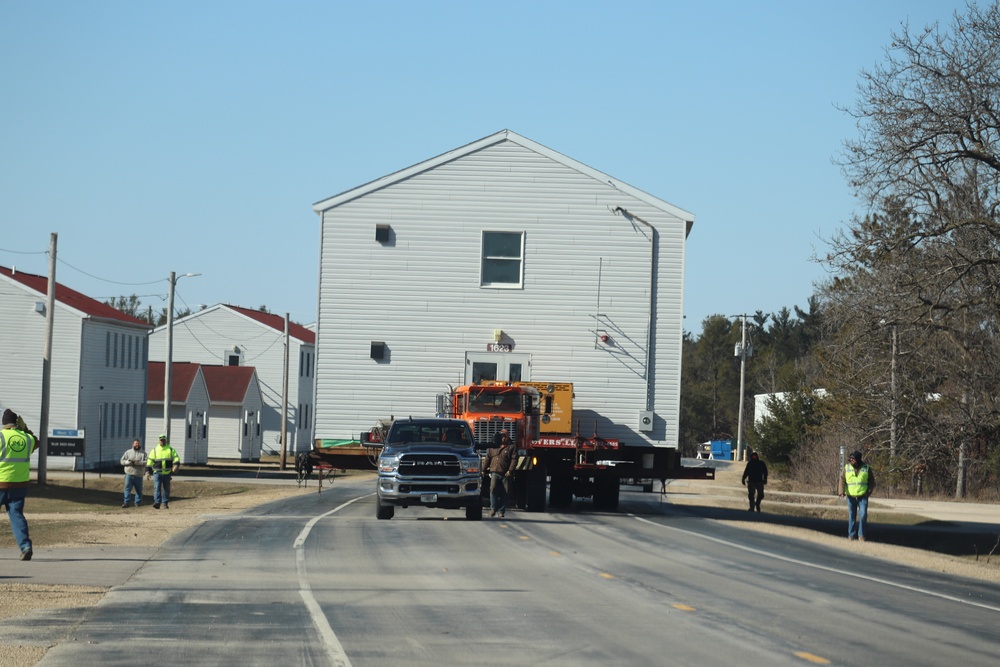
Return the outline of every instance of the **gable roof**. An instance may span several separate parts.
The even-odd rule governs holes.
[[[57,302],[75,310],[84,316],[97,319],[117,321],[121,323],[140,326],[147,329],[152,329],[151,325],[142,320],[126,314],[108,305],[69,288],[57,282],[55,289],[55,298]],[[48,287],[48,277],[31,274],[18,271],[14,268],[0,267],[0,276],[29,289],[36,293],[41,297],[47,297]]]
[[[247,366],[202,365],[202,370],[206,383],[211,403],[231,403],[242,404],[255,376],[255,368]]]
[[[318,213],[334,208],[352,200],[381,189],[425,171],[496,144],[508,141],[549,158],[611,187],[626,193],[650,205],[685,221],[689,233],[695,218],[693,214],[677,207],[564,155],[506,129],[479,140],[333,196],[315,203],[312,208]]]
[[[185,402],[190,394],[194,381],[197,376],[200,364],[189,362],[171,362],[171,403]],[[165,374],[165,362],[159,362],[149,361],[147,367],[147,402],[162,402],[164,394]]]
[[[220,303],[210,307],[192,313],[175,321],[175,326],[181,322],[196,318],[213,311],[220,309],[226,309],[256,322],[280,333],[284,334],[284,317],[247,308]],[[316,337],[315,332],[290,320],[289,325],[289,336],[305,344],[314,345]],[[159,332],[167,326],[165,324],[157,327],[154,331]]]
[[[276,330],[283,334],[284,332],[284,317],[279,316],[271,313],[266,313],[256,310],[225,304],[219,304],[221,305],[258,322]],[[289,320],[289,335],[305,343],[311,344],[315,344],[315,332],[312,331],[301,325]]]

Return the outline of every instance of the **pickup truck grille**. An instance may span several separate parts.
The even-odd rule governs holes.
[[[398,474],[403,477],[411,478],[418,477],[454,477],[461,474],[461,468],[457,457],[446,454],[408,454],[401,457],[398,468]]]

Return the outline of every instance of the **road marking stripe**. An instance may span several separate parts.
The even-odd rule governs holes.
[[[627,515],[639,521],[664,529],[678,532],[755,554],[811,568],[860,579],[893,587],[974,607],[1000,612],[1000,607],[972,601],[933,591],[836,568],[829,567],[750,547],[691,531],[667,525],[630,514]]]
[[[806,652],[795,652],[794,654],[795,656],[816,664],[830,664],[829,660],[819,656]]]
[[[313,595],[306,572],[304,544],[313,527],[321,520],[362,499],[370,497],[375,494],[367,494],[348,501],[325,513],[314,517],[306,524],[293,543],[293,549],[295,549],[297,575],[299,587],[299,593],[324,644],[332,665],[340,667],[352,667],[343,647],[329,623],[320,606]]]
[[[679,610],[684,611],[696,611],[695,608],[688,605],[682,604],[672,604],[671,606]]]

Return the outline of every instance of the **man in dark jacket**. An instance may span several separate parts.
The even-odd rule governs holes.
[[[752,512],[756,509],[757,513],[761,511],[760,504],[764,496],[764,487],[767,483],[768,471],[766,464],[761,460],[756,452],[752,452],[743,473],[741,482],[746,486],[748,491],[749,507],[748,511]]]
[[[517,461],[517,450],[506,429],[502,429],[497,435],[494,442],[495,446],[487,451],[484,467],[490,474],[490,517],[497,516],[504,517],[506,508],[508,491],[507,486],[509,479],[512,475]]]

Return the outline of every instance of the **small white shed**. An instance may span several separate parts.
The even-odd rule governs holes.
[[[170,443],[177,451],[184,465],[202,465],[207,463],[208,457],[207,437],[210,405],[207,386],[200,364],[180,362],[173,362],[171,376]],[[163,429],[163,405],[165,362],[149,362],[149,372],[146,452],[151,451]]]
[[[208,454],[210,458],[227,459],[238,459],[242,461],[259,461],[263,450],[261,419],[263,401],[256,371],[253,367],[238,366],[202,365],[210,402],[208,439]],[[267,454],[275,451],[268,449]]]

